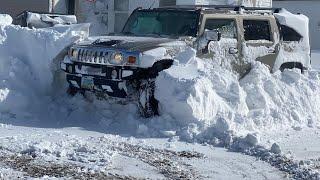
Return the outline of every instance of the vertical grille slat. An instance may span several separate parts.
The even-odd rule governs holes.
[[[93,64],[108,64],[109,53],[108,51],[100,50],[94,50],[86,48],[78,48],[78,54],[76,59],[75,60],[75,61],[80,62],[88,63]]]

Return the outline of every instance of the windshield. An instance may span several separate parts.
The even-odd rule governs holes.
[[[122,33],[129,35],[138,36],[171,36],[175,37],[184,36],[197,36],[198,20],[199,22],[198,13],[195,11],[175,11],[171,10],[165,11],[139,10],[141,11],[136,11],[131,15],[126,24],[124,28]]]

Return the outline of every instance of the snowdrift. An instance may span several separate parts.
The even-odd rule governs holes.
[[[26,113],[34,107],[38,107],[37,104],[42,106],[46,98],[52,94],[53,73],[56,67],[53,61],[59,52],[77,40],[85,36],[89,25],[60,26],[55,28],[49,28],[44,30],[40,30],[25,28],[18,26],[11,25],[12,19],[7,16],[0,16],[1,21],[6,21],[0,24],[0,108],[0,112],[3,113],[17,114]]]
[[[162,113],[167,114],[186,126],[192,124],[197,126],[201,138],[201,132],[210,128],[223,132],[232,132],[237,135],[245,135],[250,132],[261,132],[273,130],[278,130],[282,128],[301,127],[317,127],[319,124],[319,119],[320,111],[317,109],[320,101],[320,86],[318,72],[309,72],[305,74],[301,74],[299,70],[288,70],[282,73],[278,72],[271,74],[266,66],[257,62],[253,66],[251,72],[239,81],[236,75],[215,63],[210,59],[205,60],[194,58],[196,65],[186,65],[182,68],[189,70],[186,72],[180,71],[181,75],[177,75],[177,69],[181,68],[177,66],[162,73],[157,81],[158,92],[157,97],[161,102],[165,102],[162,107]],[[197,68],[198,72],[194,73],[194,77],[185,77],[193,68]]]
[[[111,132],[152,137],[167,136],[177,136],[184,140],[192,141],[197,140],[206,142],[227,144],[232,140],[232,136],[239,136],[251,133],[262,133],[266,131],[297,127],[315,127],[319,126],[320,85],[318,73],[311,71],[301,75],[299,71],[291,70],[270,74],[268,68],[257,62],[253,62],[253,68],[249,74],[239,81],[238,76],[215,59],[201,59],[197,58],[193,49],[187,49],[176,57],[176,62],[171,68],[161,73],[156,82],[157,86],[156,96],[161,103],[161,116],[146,120],[139,118],[135,104],[120,105],[94,99],[87,101],[80,95],[72,98],[65,95],[65,88],[64,84],[53,85],[55,78],[60,79],[54,60],[58,53],[72,43],[86,36],[87,29],[79,25],[38,30],[23,28],[5,23],[1,23],[0,28],[0,120],[7,119],[9,124],[12,120],[19,121],[35,120],[48,122],[49,121],[62,124],[66,121],[71,123],[71,126],[95,126],[103,129],[107,132]]]

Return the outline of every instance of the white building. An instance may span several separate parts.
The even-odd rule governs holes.
[[[77,0],[76,3],[76,8],[75,13],[77,17],[79,22],[88,22],[92,23],[91,29],[91,34],[94,35],[100,34],[105,34],[113,32],[120,32],[124,25],[131,12],[138,7],[148,8],[153,7],[159,7],[159,0]]]

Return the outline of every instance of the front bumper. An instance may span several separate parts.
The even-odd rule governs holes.
[[[80,90],[98,91],[101,92],[105,93],[109,96],[113,97],[124,98],[128,97],[129,93],[128,93],[126,85],[126,81],[117,81],[109,80],[104,78],[92,77],[93,82],[93,87],[91,88],[84,88],[82,83],[83,83],[82,79],[86,77],[90,77],[92,76],[80,76],[73,74],[67,74],[66,77],[68,82],[71,86]]]
[[[135,79],[139,79],[140,75],[144,70],[134,67],[110,66],[98,65],[79,63],[68,63],[62,62],[60,65],[62,70],[66,72],[66,78],[69,85],[76,89],[89,91],[102,92],[106,94],[111,97],[122,98],[127,98],[133,94],[134,90],[133,83],[132,83]],[[84,79],[89,79],[93,85],[89,87],[86,85],[84,85]]]

